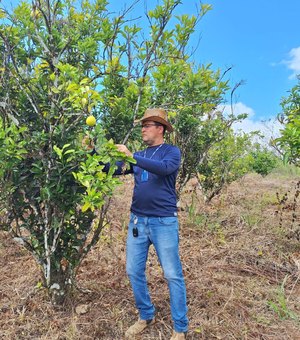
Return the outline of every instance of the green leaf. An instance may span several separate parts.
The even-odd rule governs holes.
[[[51,89],[52,92],[56,94],[60,93],[61,91],[60,92],[59,88],[52,86]]]
[[[65,150],[64,155],[66,155],[71,153],[75,153],[75,150],[74,149],[70,149],[66,151]]]
[[[59,159],[62,159],[62,150],[55,145],[54,144],[53,149],[56,153],[58,155]]]
[[[82,212],[86,212],[87,210],[92,208],[90,203],[88,202],[86,202],[82,207]]]

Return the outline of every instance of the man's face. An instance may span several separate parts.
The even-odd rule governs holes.
[[[150,120],[148,121],[144,121],[142,124],[142,138],[145,144],[150,145],[148,146],[159,144],[157,143],[161,143],[161,139],[163,138],[163,126],[157,126],[155,122]]]

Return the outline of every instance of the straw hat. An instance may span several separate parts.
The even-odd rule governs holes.
[[[144,114],[144,116],[140,119],[135,121],[136,123],[141,122],[148,121],[152,121],[160,123],[165,126],[166,126],[166,130],[169,132],[171,132],[173,131],[173,127],[172,126],[168,121],[166,110],[158,108],[154,108],[152,109],[147,109]]]

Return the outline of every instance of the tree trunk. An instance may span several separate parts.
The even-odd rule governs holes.
[[[46,280],[46,285],[51,301],[53,305],[63,305],[66,300],[70,295],[72,290],[73,273],[69,266],[65,266],[60,263],[57,269],[54,263],[50,263],[52,264],[50,271],[50,277]]]

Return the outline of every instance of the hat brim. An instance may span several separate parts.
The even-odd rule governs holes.
[[[152,121],[157,122],[165,126],[166,126],[166,130],[171,133],[174,130],[171,124],[162,118],[157,116],[151,116],[137,120],[133,121],[136,123],[138,123],[146,121]]]

